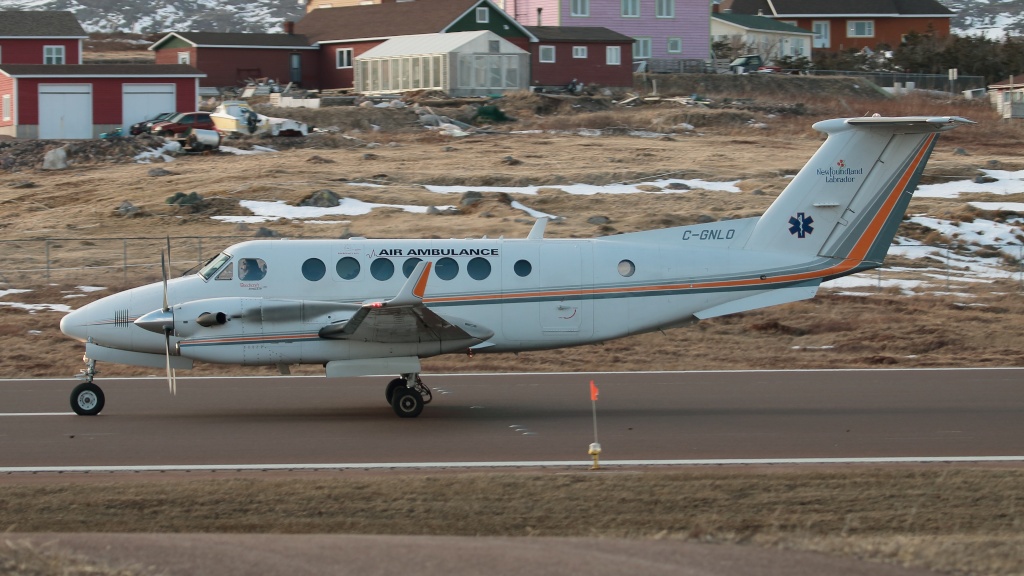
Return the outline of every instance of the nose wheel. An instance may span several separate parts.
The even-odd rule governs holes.
[[[70,398],[70,404],[72,409],[76,414],[84,416],[93,416],[99,414],[104,407],[105,399],[103,392],[99,386],[93,383],[93,379],[96,373],[96,361],[90,359],[85,369],[77,377],[83,381],[73,389]]]
[[[433,399],[430,389],[424,385],[418,374],[407,374],[393,380],[387,385],[385,394],[388,402],[399,417],[406,418],[414,418],[420,415],[425,405]],[[411,380],[413,385],[408,385]]]

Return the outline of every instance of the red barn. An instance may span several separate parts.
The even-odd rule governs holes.
[[[236,87],[253,78],[270,78],[282,84],[292,83],[307,88],[318,88],[318,71],[319,47],[300,34],[189,32],[171,32],[149,47],[155,54],[156,64],[181,64],[190,65],[202,71],[206,76],[202,83],[202,87]]]
[[[84,30],[71,12],[47,11],[0,11],[0,63],[35,64],[48,64],[57,65],[81,63],[82,41],[88,37]]]
[[[121,127],[127,133],[128,126],[162,112],[189,111],[197,107],[199,80],[204,74],[188,65],[46,65],[0,64],[0,134],[22,138],[59,139],[89,139]]]
[[[603,27],[527,26],[527,30],[538,39],[528,47],[531,53],[531,85],[541,87],[564,87],[574,80],[587,85],[594,84],[608,87],[629,88],[633,86],[632,55],[633,38]]]

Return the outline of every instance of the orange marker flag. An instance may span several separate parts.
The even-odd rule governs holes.
[[[598,399],[599,389],[595,384],[593,380],[590,381],[591,400],[596,402]]]

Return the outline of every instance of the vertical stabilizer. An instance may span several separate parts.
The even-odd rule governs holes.
[[[759,220],[746,244],[746,249],[853,261],[843,270],[880,265],[903,216],[940,132],[972,121],[956,117],[866,117],[829,120],[816,123],[813,128],[828,134],[825,142]]]

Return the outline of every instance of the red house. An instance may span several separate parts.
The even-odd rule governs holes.
[[[194,66],[206,75],[201,86],[214,88],[240,85],[249,79],[266,77],[283,84],[290,82],[308,88],[318,88],[318,71],[319,47],[300,34],[221,33],[213,32],[170,32],[148,48],[155,52],[156,64],[182,64]]]
[[[954,13],[936,0],[859,0],[855,2],[847,0],[721,0],[720,11],[738,14],[758,15],[788,23],[814,33],[812,49],[834,52],[887,46],[891,48],[898,47],[908,33],[931,34],[944,38],[950,34],[950,22]]]
[[[310,11],[295,26],[295,31],[319,46],[321,50],[319,75],[321,89],[345,89],[354,87],[354,59],[370,49],[392,38],[411,35],[488,30],[526,50],[531,50],[531,45],[536,39],[521,25],[490,0],[417,0],[331,8],[318,8]]]
[[[84,30],[71,12],[47,11],[0,11],[0,63],[53,65],[74,64],[81,64],[82,44],[87,35]]]
[[[197,107],[199,78],[204,75],[194,68],[184,65],[86,65],[0,64],[0,134],[22,138],[59,139],[89,139],[120,127],[125,130],[133,123],[152,117],[161,112],[193,110]]]
[[[574,80],[584,84],[595,84],[608,87],[633,87],[632,62],[633,38],[602,27],[565,27],[559,26],[543,27],[526,26],[527,30],[537,38],[537,42],[531,48],[531,85],[544,87],[565,86]]]

